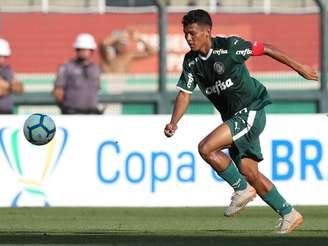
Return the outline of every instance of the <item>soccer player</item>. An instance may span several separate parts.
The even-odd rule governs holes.
[[[290,205],[278,191],[274,184],[258,170],[258,163],[263,160],[260,145],[259,136],[265,127],[266,119],[264,107],[272,102],[265,87],[255,79],[251,77],[244,62],[251,56],[257,56],[266,55],[288,66],[297,72],[303,77],[310,80],[318,80],[317,72],[310,67],[296,61],[283,52],[266,43],[258,42],[250,42],[235,36],[225,38],[211,36],[212,22],[211,18],[206,11],[198,9],[187,13],[182,20],[184,34],[190,50],[185,56],[183,64],[183,70],[177,85],[179,92],[176,98],[175,104],[170,123],[165,126],[164,132],[167,137],[172,137],[176,131],[178,122],[186,111],[190,101],[191,94],[197,85],[205,96],[212,102],[221,115],[223,123],[207,135],[198,145],[198,149],[201,156],[234,190],[230,205],[225,210],[224,215],[228,217],[234,216],[244,208],[248,203],[254,199],[257,193],[263,200],[281,216],[278,226],[278,233],[289,233],[303,223],[303,216]],[[221,150],[229,147],[230,158]]]

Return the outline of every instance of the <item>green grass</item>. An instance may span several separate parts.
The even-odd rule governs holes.
[[[239,217],[233,218],[223,218],[223,208],[14,208],[0,208],[0,245],[7,245],[132,245],[227,245],[231,246],[250,245],[254,246],[279,245],[298,246],[302,245],[319,246],[328,245],[328,206],[308,206],[306,207],[298,207],[299,211],[303,213],[305,220],[304,224],[296,231],[289,235],[278,235],[274,233],[274,227],[277,221],[277,217],[269,207],[249,207]]]

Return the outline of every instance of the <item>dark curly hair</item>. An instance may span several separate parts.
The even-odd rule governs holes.
[[[208,25],[211,29],[212,27],[212,21],[210,15],[205,10],[199,9],[195,9],[197,10],[192,10],[187,13],[187,14],[183,16],[182,22],[183,26],[186,26],[195,23],[204,25]]]

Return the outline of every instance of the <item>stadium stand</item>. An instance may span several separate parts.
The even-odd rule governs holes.
[[[25,83],[27,95],[23,98],[17,98],[17,102],[25,104],[17,107],[17,113],[23,113],[32,111],[39,107],[56,111],[55,106],[41,105],[31,107],[28,103],[30,95],[39,95],[34,93],[47,93],[51,89],[53,78],[59,62],[71,54],[60,44],[72,41],[75,34],[82,31],[91,31],[99,40],[112,30],[131,26],[142,30],[150,30],[146,37],[156,48],[158,39],[155,8],[147,8],[152,4],[152,0],[83,0],[79,1],[71,0],[0,0],[1,17],[0,34],[11,39],[21,60],[12,57],[12,61],[17,71],[17,76]],[[318,22],[319,10],[314,1],[310,0],[288,0],[284,1],[256,0],[222,0],[218,1],[204,0],[195,0],[197,7],[210,9],[219,23],[217,34],[238,34],[250,39],[261,39],[274,44],[284,49],[291,50],[291,55],[318,68],[319,56],[319,26]],[[171,41],[168,46],[168,65],[167,86],[170,93],[174,93],[175,87],[179,72],[182,57],[181,50],[185,51],[183,36],[180,32],[180,14],[195,6],[188,6],[189,0],[166,0],[168,15],[168,34]],[[149,63],[142,63],[133,68],[128,75],[103,75],[101,95],[106,98],[112,94],[143,92],[156,92],[158,76],[156,68],[150,71],[142,69],[150,68]],[[286,68],[280,67],[261,59],[249,64],[256,78],[260,80],[272,91],[318,91],[320,87],[320,82],[308,82]],[[317,102],[312,100],[303,100],[291,102],[280,99],[278,103],[269,108],[269,112],[317,112]],[[113,109],[109,107],[108,113],[154,113],[154,104],[140,103],[136,104],[132,103],[124,103],[121,107]],[[204,101],[193,104],[190,113],[214,113],[213,107]],[[128,21],[117,21],[125,16],[129,7],[134,6],[134,11],[137,7],[139,13],[146,13],[140,19],[137,14],[129,13],[133,24]],[[279,24],[287,22],[295,29],[285,37],[278,34],[285,29]],[[48,23],[48,30],[40,23]],[[250,15],[238,16],[238,13],[246,13]],[[273,31],[264,33],[270,26]],[[301,37],[303,42],[293,42]],[[157,64],[157,60],[151,60],[151,64]],[[112,9],[122,11],[115,14]],[[302,18],[302,29],[298,24]],[[219,14],[224,13],[224,20]],[[268,14],[272,12],[280,15]],[[50,100],[46,104],[53,104]],[[41,12],[35,14],[28,12]],[[117,23],[116,28],[112,22]],[[33,23],[34,27],[30,28]]]

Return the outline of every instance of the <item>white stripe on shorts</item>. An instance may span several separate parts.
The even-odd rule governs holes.
[[[190,91],[178,86],[176,86],[177,90],[180,90],[186,93],[191,94],[194,92]]]
[[[246,134],[251,128],[253,125],[255,119],[256,113],[256,111],[249,111],[249,114],[247,120],[247,127],[234,136],[233,137],[233,141],[235,141]]]

